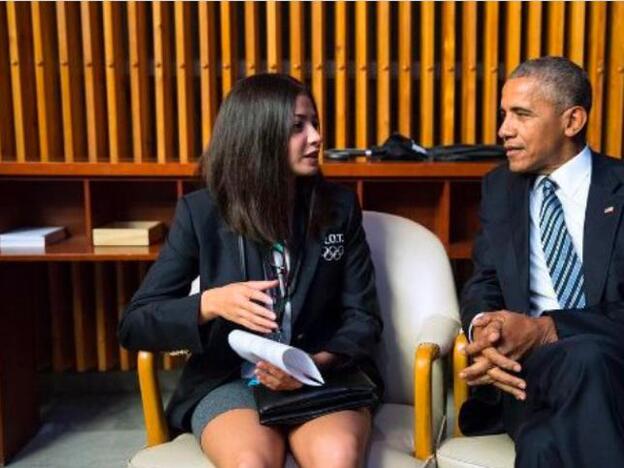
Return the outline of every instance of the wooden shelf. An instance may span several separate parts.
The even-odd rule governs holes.
[[[382,178],[451,178],[455,179],[470,178],[480,178],[500,163],[488,162],[451,162],[447,163],[429,162],[394,162],[367,161],[363,162],[326,162],[321,166],[325,176],[334,178],[339,177],[347,177],[367,179]]]
[[[48,246],[44,250],[36,249],[22,249],[0,250],[0,262],[47,261],[149,261],[155,260],[162,244],[155,244],[148,246],[115,246],[107,247],[91,245],[86,237],[76,236]]]
[[[2,162],[0,166],[0,175],[11,176],[96,177],[176,177],[189,178],[195,176],[198,172],[198,165],[194,163],[148,163],[136,164],[131,162],[109,163],[68,163],[56,162],[42,163],[28,162],[24,163]],[[416,177],[439,178],[480,178],[499,163],[488,162],[451,162],[447,163],[429,162],[404,162],[356,161],[354,162],[323,162],[322,167],[323,172],[327,177],[338,178],[407,178]]]
[[[74,163],[52,162],[45,163],[33,162],[20,163],[10,162],[0,162],[0,176],[29,176],[78,177],[112,177],[116,178],[123,177],[193,177],[198,172],[198,165],[194,163],[147,163],[137,164],[132,162],[108,163]]]

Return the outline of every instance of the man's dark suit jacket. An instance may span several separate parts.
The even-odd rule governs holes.
[[[226,338],[231,330],[242,327],[219,317],[199,327],[200,294],[188,295],[191,283],[199,274],[201,291],[235,282],[264,279],[261,250],[256,243],[245,240],[246,272],[241,266],[237,235],[225,225],[216,205],[206,189],[184,196],[178,203],[170,232],[157,260],[149,271],[143,283],[132,299],[120,323],[119,336],[121,344],[129,349],[162,350],[187,349],[192,353],[184,368],[180,381],[166,411],[172,430],[190,431],[190,417],[195,406],[209,391],[230,380],[240,377],[241,360],[229,346]],[[332,212],[331,223],[318,236],[308,235],[302,255],[299,279],[292,298],[292,344],[312,354],[322,350],[343,354],[356,362],[381,386],[381,382],[372,360],[371,353],[380,337],[382,326],[379,314],[373,267],[361,220],[361,210],[353,193],[338,185],[320,181],[320,187],[329,199]],[[343,256],[336,254],[340,246],[344,248]]]
[[[513,173],[505,163],[483,178],[480,215],[481,229],[474,244],[473,257],[475,272],[463,291],[461,305],[462,324],[466,333],[473,318],[478,312],[504,309],[527,314],[529,310],[529,195],[535,176]],[[585,309],[553,310],[545,313],[553,318],[560,339],[580,334],[597,334],[620,340],[624,337],[624,230],[621,226],[624,203],[624,162],[592,153],[592,173],[585,217],[583,259],[586,299],[588,305]],[[462,407],[459,423],[465,434],[485,434],[503,431],[503,408],[509,395],[503,395],[492,386],[480,387]]]

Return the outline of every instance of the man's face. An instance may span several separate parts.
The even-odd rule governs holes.
[[[511,172],[548,174],[565,162],[565,157],[562,147],[569,140],[565,133],[565,125],[562,113],[542,89],[544,85],[540,83],[538,79],[530,77],[521,77],[508,80],[502,89],[501,110],[503,120],[498,132],[499,137],[503,140]]]

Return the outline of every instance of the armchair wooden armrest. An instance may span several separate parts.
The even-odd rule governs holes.
[[[168,426],[165,418],[156,365],[155,353],[141,350],[138,354],[137,363],[142,403],[147,435],[147,446],[152,446],[164,443],[169,440]]]
[[[454,436],[461,436],[462,434],[458,424],[459,418],[459,410],[468,397],[468,386],[464,380],[459,377],[460,372],[468,366],[468,356],[462,351],[468,343],[466,336],[462,332],[455,339],[453,351],[453,389],[455,412],[455,419]]]
[[[425,460],[434,454],[434,436],[432,432],[432,369],[433,363],[440,355],[440,347],[433,343],[421,343],[416,350],[414,366],[414,435],[415,457]],[[139,351],[137,361],[140,389],[147,436],[147,446],[159,445],[169,440],[169,434],[164,412],[162,398],[159,386],[156,364],[156,354],[148,351]]]
[[[419,459],[424,460],[432,456],[434,452],[434,437],[432,431],[432,368],[434,360],[440,356],[440,348],[437,344],[431,343],[422,343],[417,347],[415,355],[414,366],[414,437],[415,457]]]

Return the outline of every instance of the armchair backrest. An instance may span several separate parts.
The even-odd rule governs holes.
[[[446,352],[459,328],[457,299],[452,272],[446,251],[438,238],[427,229],[415,222],[399,216],[371,211],[363,211],[363,224],[375,267],[376,283],[384,326],[382,340],[377,353],[377,361],[386,385],[385,402],[413,405],[413,364],[417,343],[427,341],[442,345],[442,351]],[[426,321],[429,327],[422,328]]]

